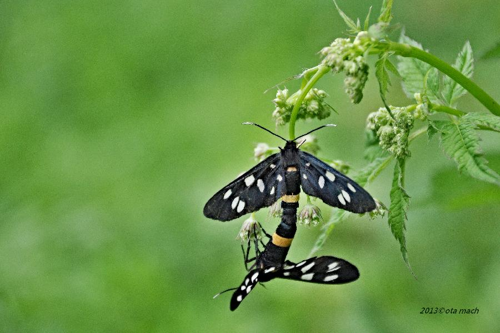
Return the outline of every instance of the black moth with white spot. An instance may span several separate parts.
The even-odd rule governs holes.
[[[255,269],[250,271],[245,278],[240,286],[234,291],[230,304],[230,308],[233,312],[239,306],[244,299],[258,283],[266,282],[276,278],[295,280],[306,282],[324,284],[342,284],[352,282],[359,278],[359,271],[354,265],[342,259],[331,256],[324,256],[307,259],[296,264],[286,260],[284,264],[281,268],[269,267],[265,269]]]
[[[306,194],[319,198],[328,205],[356,213],[363,213],[371,211],[376,207],[374,199],[363,188],[348,177],[312,155],[299,149],[295,141],[300,138],[312,132],[329,125],[325,125],[298,137],[293,140],[287,140],[257,124],[247,123],[257,126],[286,141],[285,148],[280,148],[281,152],[270,156],[226,186],[214,195],[207,203],[204,208],[204,215],[209,218],[222,221],[229,221],[273,204],[287,193],[287,187],[301,188]],[[294,167],[300,172],[300,176],[293,179],[297,184],[285,184],[285,174],[288,167]]]

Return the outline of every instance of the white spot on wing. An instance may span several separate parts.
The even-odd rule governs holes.
[[[259,274],[258,272],[257,272],[253,274],[251,278],[252,282],[254,282],[257,278]]]
[[[238,295],[240,296],[237,296],[237,301],[240,302],[242,301],[242,295]]]
[[[276,267],[271,267],[267,269],[265,269],[264,273],[268,273],[276,269],[274,268]]]
[[[305,174],[303,174],[303,178],[306,179],[307,179],[307,175]]]
[[[242,285],[241,288],[242,291],[246,289],[246,286],[244,285]]]
[[[263,179],[258,179],[257,182],[257,186],[259,189],[261,193],[263,193],[265,189],[265,185],[263,181],[261,180]]]
[[[346,203],[344,198],[341,193],[340,195],[339,193],[338,198],[338,199],[342,205],[345,205]]]
[[[270,193],[272,196],[275,192],[275,187],[273,186],[270,192]]]
[[[249,286],[246,291],[247,294],[250,293],[251,289],[252,291],[252,286]]]
[[[250,280],[247,278],[245,281],[245,285],[249,285],[248,284]]]
[[[349,189],[350,190],[354,193],[356,192],[356,189],[349,183],[347,183],[347,186]]]
[[[307,261],[303,261],[299,263],[295,266],[298,267],[299,267],[305,264],[306,262]]]
[[[277,165],[271,164],[270,167],[272,169],[274,169],[276,166]]]
[[[254,182],[255,181],[255,177],[252,175],[248,177],[244,180],[247,187],[251,186]]]
[[[348,202],[350,202],[351,201],[350,196],[346,191],[342,190],[342,194],[346,200]]]
[[[232,191],[230,188],[224,195],[224,199],[228,199],[232,193]]]
[[[306,166],[309,167],[310,165],[309,161],[307,164],[306,162]]]
[[[290,276],[290,272],[285,272],[284,271],[283,276]]]
[[[334,263],[328,265],[327,268],[328,266],[328,271],[326,272],[330,272],[338,269],[341,267],[338,267],[338,262],[334,262]]]
[[[318,180],[318,185],[321,187],[319,188],[323,188],[325,183],[325,180],[323,176],[320,176]]]
[[[309,273],[311,274],[305,274],[301,276],[301,279],[304,280],[308,281],[312,280],[314,273]]]
[[[278,174],[277,179],[280,183],[282,181],[282,177],[283,176],[279,175]]]
[[[311,269],[315,264],[314,262],[310,263],[309,265],[305,266],[300,270],[304,273]]]
[[[331,276],[327,276],[324,278],[324,282],[327,282],[332,281],[338,278],[338,275],[329,275]]]
[[[330,181],[334,182],[336,178],[334,174],[329,171],[326,172],[326,176]]]
[[[243,201],[239,201],[238,208],[237,206],[237,211],[238,213],[242,212],[245,206],[245,202]]]
[[[233,200],[231,205],[232,209],[235,209],[238,203],[239,199],[239,197],[235,197]]]

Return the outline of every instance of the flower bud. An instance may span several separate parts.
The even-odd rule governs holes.
[[[256,219],[254,218],[253,213],[248,219],[244,221],[241,229],[240,230],[236,239],[239,240],[243,243],[245,243],[249,241],[249,240],[260,239],[262,238],[262,229],[260,225]]]
[[[304,207],[300,212],[297,217],[297,222],[300,224],[307,226],[314,226],[318,225],[318,223],[322,221],[322,218],[321,211],[318,206],[309,203],[304,206]]]

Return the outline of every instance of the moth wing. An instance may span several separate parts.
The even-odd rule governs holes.
[[[320,160],[312,155],[299,150],[300,164],[301,182],[302,188],[306,194],[319,198],[328,205],[356,213],[363,213],[371,211],[376,208],[376,204],[372,196],[359,185],[351,179]]]
[[[342,284],[352,282],[359,278],[359,270],[353,265],[345,260],[331,256],[323,256],[319,257],[315,257],[304,260],[296,264],[289,261],[286,261],[283,269],[279,271],[276,277],[286,279],[323,284]]]
[[[258,282],[260,271],[256,269],[249,272],[245,278],[242,283],[236,290],[233,294],[231,299],[230,306],[230,310],[233,311],[237,308],[246,297],[257,284]]]
[[[284,192],[284,174],[281,162],[281,155],[278,153],[270,156],[242,175],[216,193],[206,204],[204,208],[204,215],[209,218],[222,221],[227,221],[235,219],[241,216],[258,210],[261,208],[270,206],[283,196]]]

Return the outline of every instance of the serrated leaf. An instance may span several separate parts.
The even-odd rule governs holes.
[[[392,159],[392,156],[387,156],[383,158],[377,158],[371,163],[366,166],[361,170],[353,178],[359,185],[364,186],[368,183],[371,182],[385,169]],[[328,222],[325,223],[321,229],[321,232],[317,239],[313,248],[310,253],[310,257],[312,256],[323,247],[326,241],[333,230],[336,224],[344,220],[353,213],[347,211],[339,209],[333,209],[333,213]]]
[[[388,55],[389,54],[385,53],[381,55],[380,55],[378,60],[376,61],[375,65],[376,69],[375,73],[379,84],[379,91],[381,95],[382,99],[386,100],[385,99],[386,93],[388,90],[388,86],[392,85],[391,84],[390,79],[388,73],[386,69],[386,62]]]
[[[500,58],[500,40],[496,45],[487,51],[482,55],[480,59],[482,60],[485,59]]]
[[[399,77],[401,77],[401,76],[398,70],[395,65],[391,62],[389,58],[387,57],[385,64],[385,67],[395,75]],[[389,56],[391,55],[390,53]]]
[[[430,121],[428,122],[427,133],[428,137],[428,141],[432,140],[432,139],[437,132],[438,134],[438,130],[436,126],[434,121]]]
[[[464,119],[472,122],[476,125],[477,125],[483,129],[488,129],[494,131],[500,132],[500,117],[494,115],[482,113],[469,113],[463,117]]]
[[[424,85],[426,88],[426,92],[429,91],[431,92],[433,96],[439,96],[439,73],[437,69],[435,68],[431,68],[427,73],[425,78]]]
[[[487,166],[487,161],[482,155],[482,151],[479,145],[479,137],[474,129],[475,124],[465,116],[459,119],[457,123],[449,121],[435,122],[436,127],[440,132],[440,136],[441,146],[444,152],[457,163],[459,171],[477,179],[498,185],[500,185],[500,176],[494,171]]]
[[[459,71],[464,75],[469,78],[471,78],[473,74],[474,66],[473,52],[470,43],[467,41],[458,56],[453,67]],[[457,99],[466,93],[466,91],[463,87],[453,80],[446,75],[443,80],[443,92],[442,94],[444,99],[449,106],[454,106]]]
[[[392,10],[393,0],[384,0],[381,9],[381,13],[378,19],[378,23],[379,22],[389,23],[392,19]]]
[[[340,9],[335,0],[334,3],[339,14],[342,18],[346,24],[350,29],[350,31],[355,32],[359,32],[358,25],[349,17]]]
[[[409,99],[413,99],[415,93],[420,93],[424,91],[425,76],[431,68],[431,66],[417,59],[410,57],[404,57],[398,56],[398,69],[401,76],[403,89]],[[422,49],[422,45],[403,34],[400,36],[400,43],[407,44]],[[428,92],[428,96],[431,102],[437,102],[438,100],[432,92]]]
[[[370,6],[368,13],[365,19],[364,26],[364,30],[367,31],[369,27],[369,23],[371,14],[372,6]]]
[[[388,217],[388,222],[392,233],[400,245],[400,250],[405,263],[409,266],[408,258],[407,254],[405,232],[406,228],[405,224],[406,218],[406,212],[408,208],[410,198],[403,187],[404,180],[405,164],[405,160],[398,160],[395,166],[392,186],[390,194],[390,198],[391,202]]]

